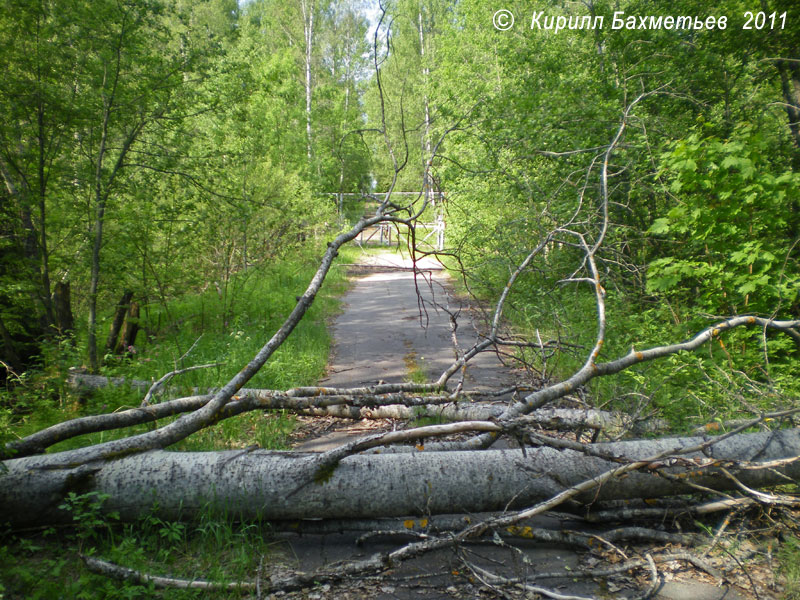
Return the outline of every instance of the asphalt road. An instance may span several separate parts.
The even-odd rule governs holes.
[[[407,380],[411,363],[435,380],[456,358],[452,327],[454,320],[456,325],[456,342],[462,351],[471,347],[479,337],[474,306],[453,294],[450,278],[437,262],[428,258],[418,261],[416,273],[411,258],[395,253],[376,256],[365,255],[362,262],[365,266],[343,299],[343,311],[335,321],[332,330],[334,344],[328,376],[320,383],[335,387],[348,387],[379,382],[401,382]],[[511,374],[492,352],[483,352],[467,366],[464,384],[464,390],[492,391],[500,389],[511,382]]]

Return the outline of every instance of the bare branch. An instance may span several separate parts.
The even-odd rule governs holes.
[[[97,574],[123,581],[129,581],[141,584],[150,584],[159,589],[196,589],[208,591],[247,591],[254,590],[256,584],[252,582],[241,582],[221,583],[198,579],[190,580],[151,575],[140,571],[122,566],[90,556],[81,554],[80,557],[86,565],[89,570]]]
[[[191,371],[215,367],[224,364],[217,362],[201,365],[197,365],[172,371],[163,376],[153,384],[147,392],[142,402],[141,407],[147,407],[155,394],[163,388],[169,380],[170,380],[175,376]]]

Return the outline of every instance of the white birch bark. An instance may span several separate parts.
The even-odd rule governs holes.
[[[306,104],[306,126],[307,148],[307,155],[309,166],[311,166],[312,154],[312,120],[311,116],[312,94],[312,86],[311,69],[313,38],[314,14],[314,0],[301,0],[301,7],[303,19],[304,37],[305,94]]]
[[[320,455],[264,451],[237,451],[194,453],[155,451],[80,464],[80,450],[5,461],[0,480],[0,515],[14,527],[61,521],[72,517],[58,508],[67,492],[109,494],[104,510],[119,512],[122,519],[135,519],[149,513],[156,503],[161,518],[191,518],[214,506],[245,519],[366,518],[386,516],[470,513],[528,506],[555,496],[576,485],[598,477],[630,460],[654,460],[646,469],[628,472],[576,497],[583,502],[637,497],[648,498],[693,492],[692,483],[715,489],[730,489],[737,485],[720,468],[733,472],[741,483],[755,489],[800,478],[800,461],[786,460],[800,455],[800,429],[737,435],[723,440],[700,453],[673,458],[653,458],[702,444],[703,438],[673,438],[594,445],[593,449],[615,459],[609,460],[571,450],[560,450],[549,447],[475,452],[419,452],[399,454],[372,454],[348,456],[332,468],[320,469]],[[747,468],[733,468],[741,460]],[[664,469],[671,477],[655,474]],[[785,461],[777,466],[770,461]]]

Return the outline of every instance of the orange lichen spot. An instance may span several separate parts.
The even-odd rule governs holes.
[[[528,526],[522,527],[515,526],[511,526],[505,529],[509,534],[529,539],[533,539],[533,531],[532,527]]]
[[[711,423],[707,423],[705,426],[705,430],[709,432],[713,432],[721,430],[720,429],[720,424],[717,422],[713,422]]]
[[[404,521],[404,524],[403,522],[405,528],[411,530],[413,529],[415,525],[415,521],[411,519],[409,519]]]
[[[720,329],[718,328],[714,328],[712,331],[712,336],[715,336],[719,335]]]
[[[755,317],[750,316],[749,318],[748,316],[747,323],[750,324],[754,324],[756,321]]]
[[[426,519],[421,519],[419,523],[420,527],[423,528],[427,527],[428,523],[428,520]]]
[[[653,498],[649,498],[651,499],[644,499],[644,502],[647,504],[654,505],[658,503],[658,500]]]
[[[641,361],[642,360],[644,359],[643,353],[637,351],[635,354],[636,358]]]
[[[418,444],[416,444],[415,447],[418,451],[424,451],[424,444],[420,443]]]
[[[680,474],[676,474],[675,476],[679,478],[682,478],[689,479],[702,476],[704,474],[702,470],[693,470],[695,471],[690,471]]]

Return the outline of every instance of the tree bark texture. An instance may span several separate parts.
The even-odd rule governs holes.
[[[105,347],[107,352],[111,352],[116,349],[120,331],[124,322],[126,313],[133,296],[133,291],[125,291],[117,304],[114,315]]]
[[[581,501],[658,497],[695,492],[690,482],[718,490],[733,488],[738,484],[722,471],[734,473],[738,481],[753,488],[779,484],[800,478],[800,461],[785,460],[800,455],[800,428],[752,434],[741,434],[724,439],[706,449],[704,453],[667,459],[658,457],[703,443],[703,438],[679,438],[598,444],[593,447],[615,459],[609,460],[570,450],[559,450],[548,447],[474,452],[421,452],[394,454],[365,454],[346,457],[332,468],[320,468],[320,454],[245,450],[201,453],[155,451],[81,464],[75,462],[79,451],[8,460],[0,475],[0,518],[14,527],[69,520],[72,516],[57,508],[69,492],[109,494],[103,510],[118,511],[124,521],[148,515],[156,507],[160,518],[192,518],[213,507],[245,519],[354,518],[492,511],[532,505],[609,471],[630,460],[654,460],[646,469],[625,474],[577,497]],[[782,460],[786,463],[773,468],[748,468]],[[746,461],[743,468],[733,467],[739,461]]]
[[[788,119],[788,123],[796,146],[800,150],[800,66],[796,61],[786,60],[777,62],[777,66],[780,74],[782,90],[785,102],[785,108]]]
[[[60,334],[65,335],[71,334],[74,330],[74,321],[71,306],[71,291],[69,282],[59,281],[54,285],[53,302],[56,320],[56,324],[59,330]]]
[[[140,308],[138,302],[132,301],[129,305],[125,318],[120,339],[114,351],[118,354],[123,354],[134,345],[139,328],[139,324]]]

